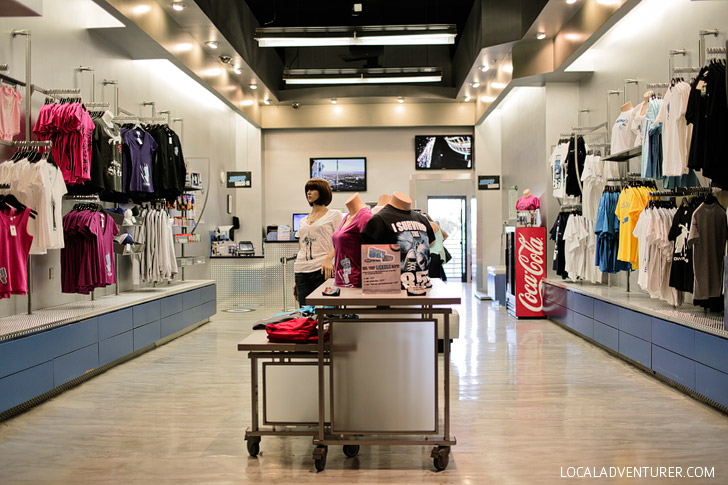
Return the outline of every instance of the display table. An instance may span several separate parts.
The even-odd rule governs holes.
[[[449,341],[449,318],[453,310],[448,305],[460,304],[460,290],[436,279],[425,295],[409,297],[403,290],[396,294],[364,295],[361,289],[342,287],[340,297],[323,296],[325,286],[333,286],[333,280],[329,280],[307,297],[306,304],[315,305],[318,320],[329,320],[330,349],[324,343],[324,329],[319,325],[319,342],[317,346],[318,378],[318,429],[314,442],[317,446],[314,452],[315,467],[320,471],[325,467],[328,445],[344,444],[347,456],[355,456],[360,444],[435,445],[431,453],[436,468],[441,471],[448,465],[450,448],[457,442],[450,434],[449,398],[450,360],[449,346],[444,346],[443,381],[444,411],[440,413],[438,400],[437,313],[443,316],[444,340]],[[329,405],[326,398],[325,372],[328,363],[329,373]],[[330,417],[327,422],[327,407]]]
[[[626,289],[561,281],[545,280],[543,284],[544,311],[549,318],[589,341],[602,347],[684,392],[727,412],[728,408],[728,333],[724,330],[721,316],[708,314],[688,304],[676,308],[654,299],[640,291],[625,292]]]

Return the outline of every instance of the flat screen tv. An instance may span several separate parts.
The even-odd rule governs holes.
[[[292,218],[292,230],[295,232],[299,230],[301,220],[305,218],[308,214],[309,213],[293,213]]]
[[[354,158],[310,158],[310,169],[311,177],[319,177],[328,181],[331,186],[333,192],[362,192],[367,190],[366,163],[366,157],[358,157]]]
[[[473,169],[473,135],[415,135],[416,169],[421,170],[464,169]]]

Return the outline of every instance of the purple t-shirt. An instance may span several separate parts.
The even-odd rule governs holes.
[[[372,216],[372,212],[369,207],[365,207],[356,214],[349,224],[345,228],[344,226],[351,216],[347,214],[337,229],[333,234],[333,241],[335,252],[335,285],[343,287],[361,287],[361,254],[362,236],[361,232]]]
[[[152,166],[153,154],[157,150],[158,146],[152,136],[147,132],[141,129],[122,129],[121,132],[123,141],[128,149],[124,152],[130,158],[124,162],[124,166],[128,168],[129,174],[124,176],[128,184],[128,190],[135,192],[141,192],[150,193],[154,192],[154,187],[152,177]]]

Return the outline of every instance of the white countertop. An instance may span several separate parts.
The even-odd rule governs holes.
[[[426,294],[419,296],[408,296],[405,290],[401,290],[395,294],[363,294],[361,288],[341,288],[340,296],[325,296],[321,293],[326,286],[334,286],[334,279],[329,279],[306,298],[306,304],[313,305],[324,305],[339,306],[343,305],[390,306],[435,305],[449,305],[461,303],[461,291],[459,286],[449,286],[439,279],[432,279],[432,288],[428,289]]]

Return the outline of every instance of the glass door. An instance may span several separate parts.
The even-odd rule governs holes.
[[[438,223],[448,236],[444,243],[445,247],[453,258],[443,266],[447,277],[456,281],[467,282],[467,255],[468,247],[466,209],[466,196],[429,196],[427,200],[427,212],[434,221]]]

